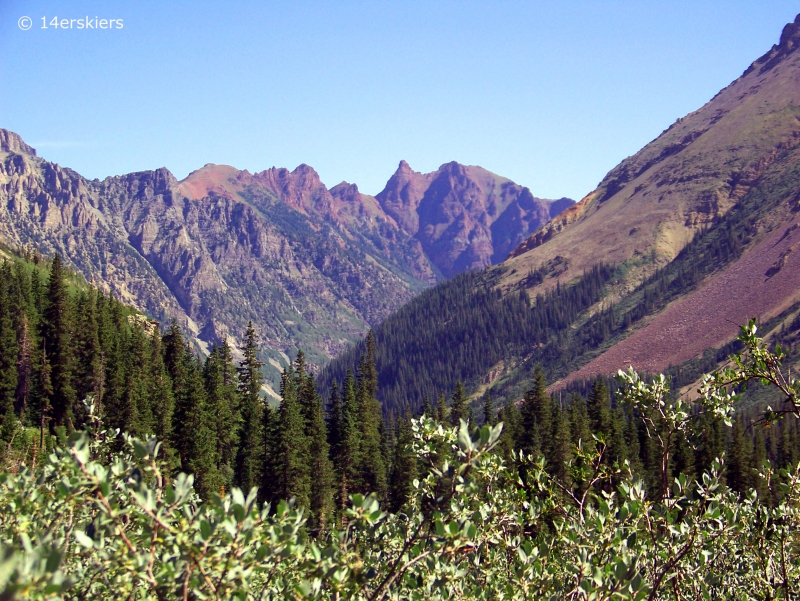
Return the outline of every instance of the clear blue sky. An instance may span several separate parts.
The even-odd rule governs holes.
[[[516,2],[384,1],[290,2],[42,1],[0,0],[0,126],[20,133],[44,157],[92,178],[166,166],[180,179],[209,161],[254,170],[307,163],[315,168],[329,187],[343,180],[357,183],[363,192],[377,194],[403,158],[417,171],[429,171],[450,160],[482,166],[529,187],[538,197],[582,196],[592,190],[609,169],[659,134],[677,118],[701,106],[777,41],[782,28],[800,9],[796,1],[698,2]],[[42,20],[86,18],[123,19],[122,30],[41,29]],[[32,17],[30,31],[17,27],[21,16]]]

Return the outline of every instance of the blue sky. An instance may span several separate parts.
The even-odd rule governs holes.
[[[782,28],[800,10],[796,2],[566,2],[409,2],[150,2],[146,1],[110,2],[0,0],[0,126],[18,132],[46,158],[93,178],[167,166],[179,179],[208,162],[229,164],[251,171],[309,163],[329,187],[343,180],[357,183],[363,192],[377,194],[403,158],[417,171],[430,171],[451,160],[482,166],[530,188],[536,196],[579,198],[591,191],[609,169],[650,141],[677,118],[701,106],[778,40]],[[88,18],[122,19],[123,29],[42,29],[42,20]],[[32,18],[32,28],[24,32],[17,24],[23,15]]]

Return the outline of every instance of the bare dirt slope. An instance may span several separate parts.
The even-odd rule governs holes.
[[[785,27],[778,44],[754,63],[736,80],[700,109],[678,120],[637,154],[624,160],[605,177],[598,187],[580,202],[543,227],[514,250],[504,265],[509,268],[502,284],[508,288],[515,288],[530,269],[536,269],[554,257],[563,256],[570,267],[562,276],[562,282],[576,276],[600,260],[615,265],[656,250],[658,266],[670,261],[692,238],[695,232],[729,210],[752,186],[782,151],[796,144],[800,137],[800,17]]]
[[[697,290],[672,304],[648,324],[557,384],[554,388],[560,388],[572,381],[589,378],[599,374],[612,374],[631,365],[637,370],[652,373],[662,372],[668,367],[695,357],[708,348],[718,346],[736,336],[740,326],[753,317],[765,318],[778,313],[800,299],[800,218],[796,217],[785,226],[775,231],[730,267],[709,280]]]

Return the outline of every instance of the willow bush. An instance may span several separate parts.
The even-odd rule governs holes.
[[[247,495],[236,489],[202,503],[194,491],[191,474],[166,479],[159,461],[159,442],[126,437],[125,450],[115,453],[118,437],[93,430],[76,434],[56,448],[38,469],[21,468],[0,474],[0,599],[354,599],[358,600],[415,599],[793,599],[800,594],[800,467],[775,475],[767,464],[760,473],[777,502],[761,504],[755,492],[739,496],[724,486],[722,457],[696,481],[683,476],[667,481],[671,436],[690,433],[699,414],[710,412],[731,423],[736,399],[734,387],[754,378],[777,385],[786,397],[783,407],[768,409],[763,419],[768,423],[788,414],[798,415],[798,383],[783,376],[780,350],[769,352],[751,323],[741,330],[746,352],[734,358],[734,367],[706,376],[697,402],[671,398],[665,378],[644,383],[633,370],[619,375],[624,385],[621,399],[645,424],[661,453],[664,472],[662,499],[652,501],[626,464],[608,465],[602,438],[580,442],[569,465],[568,485],[548,474],[543,460],[521,456],[512,469],[495,449],[503,424],[471,430],[466,422],[450,429],[425,417],[412,421],[412,451],[421,469],[405,506],[396,513],[385,512],[374,497],[355,495],[339,523],[326,530],[312,530],[302,509],[289,500],[273,506],[258,504],[255,489]]]

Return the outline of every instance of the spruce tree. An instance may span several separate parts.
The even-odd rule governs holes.
[[[178,462],[176,451],[173,445],[174,438],[173,419],[175,408],[172,385],[164,360],[161,336],[157,329],[151,333],[147,361],[147,370],[150,375],[147,395],[150,402],[153,418],[155,435],[162,443],[162,458],[170,470],[177,468]],[[96,395],[101,398],[102,382]]]
[[[553,429],[552,416],[552,401],[547,392],[547,385],[543,370],[537,365],[534,376],[533,387],[526,392],[520,411],[522,422],[522,428],[519,448],[529,454],[540,454],[548,458],[551,448],[551,433]]]
[[[387,477],[383,448],[381,431],[382,423],[382,412],[380,404],[375,396],[377,389],[377,372],[375,364],[375,349],[371,331],[367,339],[367,353],[360,361],[357,393],[360,412],[360,423],[362,430],[361,442],[359,452],[360,463],[359,468],[363,486],[360,492],[367,493],[375,493],[378,499],[384,499],[386,495]]]
[[[261,486],[265,461],[264,452],[264,404],[260,395],[263,378],[260,370],[263,364],[257,357],[258,341],[254,326],[249,322],[244,343],[240,349],[244,355],[238,369],[238,388],[241,406],[241,425],[235,466],[234,483],[247,494],[251,488]]]
[[[190,387],[190,376],[189,371],[191,364],[187,362],[188,351],[186,348],[183,336],[177,323],[173,320],[167,332],[162,339],[164,351],[164,363],[170,377],[174,407],[172,423],[173,438],[172,445],[176,450],[180,465],[185,470],[189,460],[192,432],[188,427],[194,401]],[[109,379],[109,399],[113,397],[116,386],[112,379]],[[109,356],[109,363],[113,365],[116,361],[113,356]]]
[[[69,300],[65,283],[61,257],[57,254],[52,261],[47,291],[46,304],[43,317],[43,337],[46,343],[45,350],[51,371],[52,395],[51,403],[54,424],[57,428],[63,426],[70,429],[74,426],[73,415],[75,392],[72,386],[72,355],[70,329]]]
[[[328,441],[328,433],[321,398],[317,393],[313,374],[306,371],[303,353],[298,351],[295,375],[299,405],[305,421],[305,435],[308,447],[307,461],[309,469],[309,507],[312,518],[312,524],[317,528],[324,528],[329,521],[334,509],[332,494],[334,490],[334,478],[333,467],[330,457],[330,447]]]
[[[338,455],[343,433],[342,401],[337,382],[334,380],[331,386],[330,399],[328,404],[327,415],[328,442],[332,459]]]
[[[492,396],[491,391],[487,391],[484,397],[483,418],[483,424],[491,427],[494,426],[496,422],[496,418],[493,400]]]
[[[216,455],[218,462],[217,466],[223,486],[229,491],[233,485],[237,451],[240,434],[241,421],[240,400],[237,373],[228,344],[224,341],[219,345],[214,345],[204,366],[203,377],[208,403],[216,418]]]
[[[410,494],[413,480],[418,477],[418,468],[416,459],[411,450],[413,438],[411,427],[411,416],[410,409],[407,405],[404,414],[398,421],[397,436],[392,464],[392,470],[389,491],[389,509],[393,512],[399,512],[406,503]]]
[[[752,461],[753,452],[751,439],[746,434],[741,419],[737,419],[734,423],[732,437],[727,456],[726,482],[729,488],[742,495],[748,491],[754,483]]]
[[[18,348],[17,337],[11,314],[17,311],[13,308],[8,288],[11,275],[10,266],[4,262],[0,274],[1,278],[0,285],[0,438],[9,441],[13,435],[17,419],[14,411],[15,395],[18,381],[17,376],[17,362]]]
[[[600,376],[594,381],[587,403],[587,409],[590,420],[590,425],[593,432],[604,434],[608,444],[611,433],[611,409],[608,391],[604,378]]]
[[[437,400],[436,415],[436,420],[441,424],[445,424],[447,417],[447,409],[446,404],[445,397],[444,393],[441,393]]]
[[[74,377],[75,381],[76,398],[80,400],[91,395],[98,408],[101,401],[98,394],[102,389],[102,382],[103,378],[97,309],[97,292],[93,289],[77,294],[75,301],[76,311],[76,324],[73,342],[76,354],[76,361]]]
[[[218,493],[223,483],[218,469],[216,416],[213,407],[209,404],[204,385],[202,374],[202,367],[199,361],[187,347],[185,360],[187,364],[187,377],[185,385],[190,404],[187,414],[187,422],[184,426],[190,434],[188,438],[187,461],[184,469],[195,475],[195,488],[202,499],[208,499],[212,493]]]
[[[500,418],[504,425],[501,435],[499,446],[503,456],[510,465],[513,465],[513,451],[518,448],[522,430],[522,419],[516,403],[512,400],[501,409]]]
[[[358,403],[359,397],[356,391],[356,382],[352,372],[348,370],[343,385],[343,390],[341,426],[338,446],[334,448],[333,460],[338,480],[338,506],[342,511],[347,506],[349,495],[363,489],[359,471],[361,453],[362,433],[360,422],[361,411]]]
[[[297,398],[298,392],[293,367],[289,364],[282,374],[281,401],[274,420],[274,427],[270,437],[269,477],[264,483],[266,498],[271,501],[294,498],[300,506],[309,507],[311,491],[311,480],[308,440],[305,433],[306,424]]]
[[[591,420],[590,420],[586,403],[582,397],[577,393],[573,393],[570,403],[570,407],[569,411],[570,417],[570,427],[573,445],[577,446],[579,443],[588,448],[594,447],[594,442],[592,437]]]
[[[452,426],[458,427],[461,419],[468,419],[467,400],[463,384],[459,379],[452,394],[449,419]]]
[[[557,405],[554,405],[552,441],[550,455],[548,459],[548,466],[549,472],[563,484],[567,487],[571,485],[567,464],[572,458],[572,437],[570,429],[570,422],[568,413]]]

